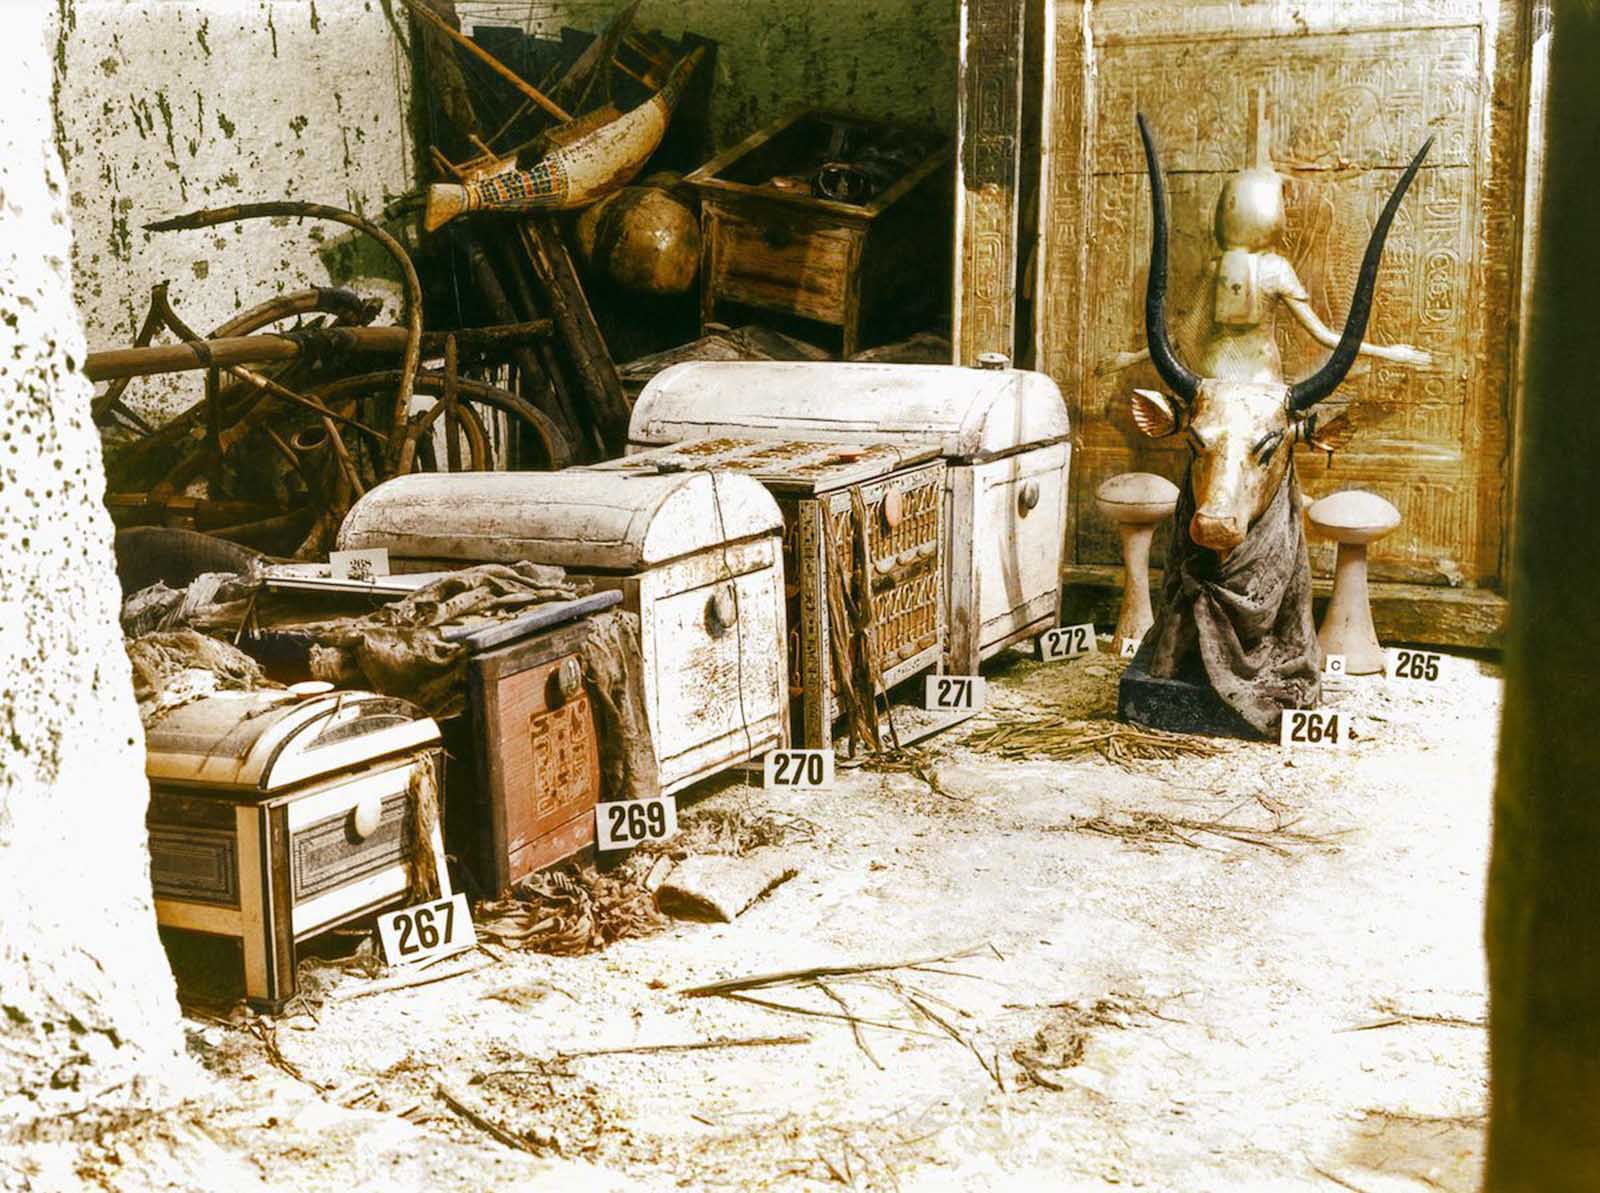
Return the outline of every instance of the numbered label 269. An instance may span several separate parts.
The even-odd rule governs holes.
[[[764,756],[763,771],[763,784],[765,788],[810,789],[830,788],[833,784],[835,758],[832,750],[813,750],[796,749],[771,751]]]
[[[669,795],[649,799],[603,802],[596,805],[596,846],[601,852],[631,848],[648,842],[666,840],[677,832],[677,819],[675,797]]]
[[[1325,710],[1290,709],[1283,712],[1280,729],[1280,745],[1287,749],[1309,747],[1339,747],[1348,743],[1348,722],[1346,717],[1337,711]]]
[[[1039,654],[1042,661],[1063,661],[1096,652],[1097,648],[1094,626],[1088,623],[1079,625],[1058,627],[1047,630],[1039,636]]]
[[[459,893],[451,897],[379,915],[377,923],[384,954],[390,965],[409,964],[470,948],[476,944],[476,936],[465,894]]]
[[[986,680],[980,676],[953,676],[931,675],[926,678],[925,708],[930,711],[978,711],[984,707],[986,695]]]

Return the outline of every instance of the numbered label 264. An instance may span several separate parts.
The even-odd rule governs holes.
[[[832,750],[810,750],[796,749],[771,751],[764,756],[763,771],[763,784],[765,788],[812,789],[830,788],[833,784],[835,758]]]
[[[1311,746],[1338,747],[1347,744],[1348,722],[1346,717],[1337,711],[1325,710],[1290,709],[1283,712],[1280,730],[1280,744],[1285,748],[1298,748]]]
[[[986,680],[980,676],[955,676],[931,675],[926,678],[925,699],[925,708],[930,711],[978,711],[984,707],[986,695]]]
[[[596,844],[599,851],[610,851],[631,848],[644,843],[668,839],[678,831],[675,798],[669,795],[649,799],[603,802],[596,805]]]
[[[476,936],[465,894],[459,893],[451,897],[379,915],[377,923],[384,954],[390,965],[408,964],[470,948],[476,944]]]
[[[1063,661],[1097,651],[1097,643],[1093,624],[1086,624],[1058,627],[1047,630],[1039,636],[1040,658],[1044,661]]]

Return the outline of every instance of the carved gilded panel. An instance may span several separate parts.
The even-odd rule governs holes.
[[[1015,329],[1021,100],[1024,0],[962,0],[964,16],[960,52],[955,310],[953,319],[955,363],[972,365],[983,352],[1013,353]]]
[[[1373,550],[1373,573],[1382,579],[1461,584],[1498,581],[1507,517],[1505,487],[1521,197],[1522,19],[1518,5],[1462,0],[1428,3],[1232,4],[1122,0],[1094,5],[1086,22],[1082,4],[1056,4],[1044,239],[1045,287],[1036,334],[1040,361],[1068,394],[1077,442],[1067,557],[1078,564],[1116,564],[1117,535],[1094,514],[1093,490],[1107,476],[1139,468],[1179,479],[1188,453],[1139,436],[1126,410],[1133,386],[1161,387],[1147,363],[1118,369],[1116,356],[1143,347],[1143,299],[1149,243],[1148,187],[1133,116],[1143,110],[1156,132],[1172,195],[1171,288],[1174,326],[1201,299],[1199,278],[1215,248],[1210,229],[1221,182],[1247,162],[1249,94],[1265,90],[1272,160],[1288,180],[1288,227],[1278,250],[1292,263],[1326,324],[1341,327],[1370,229],[1401,167],[1429,134],[1437,142],[1391,230],[1367,339],[1416,345],[1434,356],[1432,368],[1416,369],[1363,358],[1340,394],[1355,399],[1359,431],[1332,462],[1300,453],[1301,482],[1313,497],[1351,486],[1379,491],[1401,508],[1402,527]],[[1309,374],[1327,353],[1282,309],[1274,328],[1289,379]],[[1295,15],[1314,6],[1320,11],[1308,24]]]

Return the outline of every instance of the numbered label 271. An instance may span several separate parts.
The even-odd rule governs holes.
[[[1096,652],[1097,648],[1094,625],[1087,624],[1059,627],[1047,630],[1039,636],[1039,657],[1044,661],[1063,661]]]
[[[451,897],[379,915],[377,923],[384,954],[390,965],[409,964],[470,948],[476,944],[476,936],[465,894],[459,893]]]
[[[1348,743],[1348,719],[1338,711],[1322,710],[1290,709],[1283,712],[1280,730],[1280,745],[1287,749],[1315,746],[1320,747],[1339,747]]]
[[[984,707],[986,695],[986,680],[980,676],[953,676],[935,675],[926,677],[925,708],[930,711],[978,711]]]
[[[1392,649],[1387,652],[1387,669],[1389,677],[1397,680],[1430,683],[1439,681],[1443,673],[1444,658],[1440,653],[1406,649]]]
[[[649,799],[603,802],[596,805],[596,846],[599,851],[611,851],[631,848],[649,842],[666,840],[677,832],[677,819],[675,797],[669,795]]]
[[[796,750],[773,750],[764,756],[763,771],[763,784],[765,788],[810,789],[830,788],[833,784],[835,758],[832,750]]]

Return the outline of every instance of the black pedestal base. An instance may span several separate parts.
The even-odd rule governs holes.
[[[1118,714],[1121,719],[1151,728],[1175,732],[1261,740],[1263,736],[1222,700],[1210,685],[1197,655],[1190,655],[1176,678],[1154,677],[1149,670],[1149,657],[1153,650],[1153,637],[1147,636],[1125,671],[1119,685]]]

